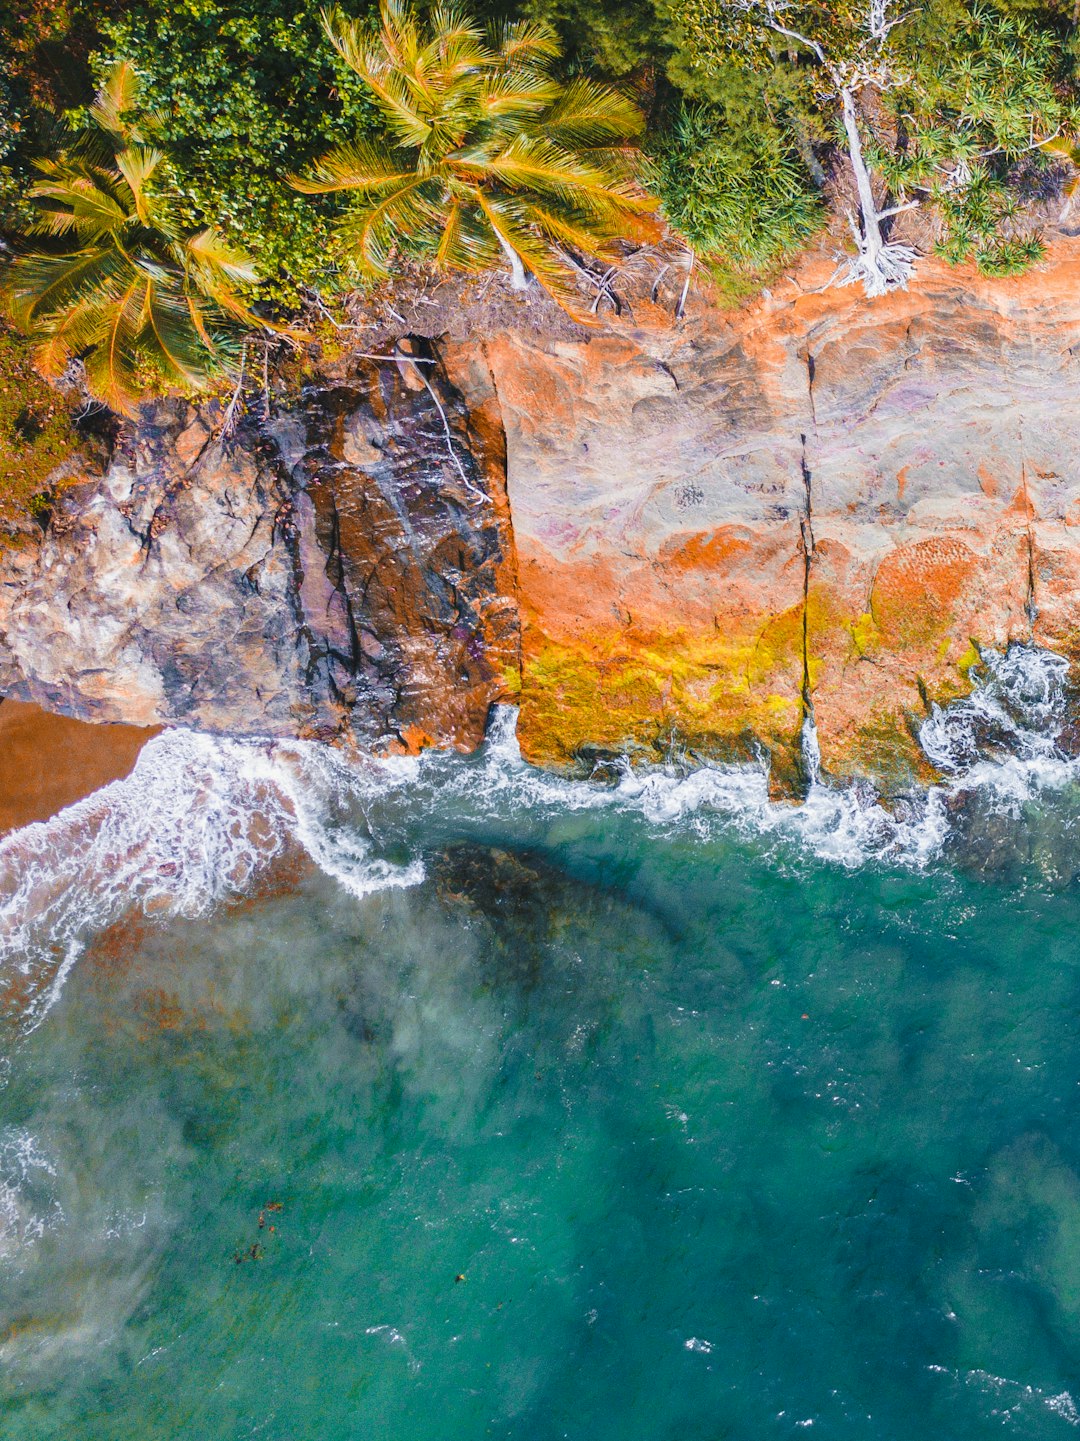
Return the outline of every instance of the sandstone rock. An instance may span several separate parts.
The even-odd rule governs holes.
[[[521,736],[526,753],[539,762],[566,764],[588,743],[662,758],[674,744],[710,754],[741,754],[759,740],[781,761],[792,752],[808,701],[813,705],[826,769],[904,784],[927,771],[911,735],[927,701],[964,691],[977,649],[1023,638],[1080,655],[1080,482],[1075,459],[1080,450],[1080,254],[1073,245],[1036,273],[1003,282],[924,261],[913,290],[870,303],[850,290],[815,291],[828,269],[811,267],[736,315],[699,309],[687,325],[551,343],[506,333],[485,346],[504,420],[524,633]]]

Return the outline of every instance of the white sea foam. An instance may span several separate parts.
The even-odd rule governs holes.
[[[164,732],[144,747],[133,773],[42,824],[29,826],[0,842],[0,987],[21,1028],[33,1029],[53,1004],[88,937],[135,910],[162,917],[199,915],[248,890],[259,873],[290,844],[302,848],[316,865],[356,898],[423,879],[419,822],[440,811],[463,830],[528,815],[600,809],[632,815],[659,832],[708,838],[731,829],[850,868],[877,859],[921,869],[940,855],[950,830],[950,809],[964,793],[975,793],[990,807],[1014,812],[1038,793],[1080,780],[1080,764],[1058,745],[1067,710],[1067,661],[1031,646],[984,655],[972,696],[931,712],[920,733],[922,748],[945,778],[943,783],[885,806],[867,783],[833,786],[821,778],[816,732],[808,721],[803,734],[809,789],[802,805],[771,802],[765,764],[636,770],[624,764],[614,782],[571,780],[531,768],[520,758],[513,708],[496,708],[482,755],[476,758],[430,753],[419,759],[372,760],[316,743],[224,739],[183,731]],[[395,832],[399,850],[388,856],[385,836]],[[404,815],[396,830],[385,818]]]
[[[801,806],[771,803],[764,767],[707,767],[683,774],[626,772],[616,796],[639,806],[648,821],[658,825],[688,825],[705,832],[716,815],[746,832],[789,839],[819,858],[851,867],[881,859],[922,869],[940,855],[950,831],[950,810],[965,793],[977,794],[989,808],[1016,814],[1025,801],[1080,781],[1080,761],[1064,753],[1059,740],[1067,717],[1069,664],[1064,658],[1035,647],[1014,645],[1004,654],[988,650],[982,657],[972,695],[945,707],[934,706],[918,737],[929,760],[944,775],[941,783],[885,804],[867,782],[834,785],[822,779],[819,740],[811,718],[803,725],[804,766],[810,786]]]
[[[1080,1426],[1080,1412],[1072,1395],[1067,1391],[1049,1395],[1040,1387],[997,1375],[982,1369],[960,1370],[936,1364],[927,1367],[930,1372],[947,1377],[968,1388],[985,1394],[991,1403],[988,1407],[989,1415],[1008,1425],[1013,1425],[1038,1409],[1048,1410],[1072,1427]]]
[[[44,823],[29,825],[0,842],[0,984],[23,1029],[33,1029],[54,1002],[88,937],[134,910],[157,916],[196,916],[247,890],[257,875],[292,841],[307,851],[313,861],[357,897],[388,886],[414,884],[423,874],[419,861],[401,867],[373,854],[369,839],[345,820],[344,811],[352,792],[371,782],[363,767],[351,766],[342,753],[312,744],[228,740],[182,730],[156,736],[145,746],[131,775],[107,786]],[[405,777],[389,763],[378,768],[382,789]]]
[[[21,1254],[44,1234],[49,1225],[63,1219],[59,1203],[51,1193],[51,1183],[56,1173],[53,1165],[30,1133],[18,1126],[0,1131],[0,1261]]]

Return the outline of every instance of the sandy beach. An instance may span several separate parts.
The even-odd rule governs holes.
[[[45,712],[38,706],[9,699],[0,699],[0,834],[32,822],[45,819],[111,781],[129,774],[144,743],[158,732],[154,729],[114,724],[93,724]]]

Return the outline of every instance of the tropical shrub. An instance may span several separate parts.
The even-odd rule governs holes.
[[[722,269],[750,275],[766,271],[801,247],[823,220],[823,208],[805,168],[789,139],[774,125],[741,134],[733,131],[722,112],[713,106],[682,107],[671,132],[656,153],[651,177],[669,220],[699,254],[716,262]]]
[[[961,188],[942,190],[938,197],[938,212],[943,223],[943,233],[936,246],[937,253],[952,264],[959,264],[973,257],[980,272],[989,276],[1002,276],[1020,273],[1045,255],[1045,246],[1041,237],[1027,222],[1016,196],[1010,192],[1005,183],[982,169],[977,169]]]
[[[306,175],[291,177],[297,189],[309,195],[348,192],[351,204],[334,229],[340,251],[358,277],[386,276],[394,255],[420,256],[438,268],[474,271],[508,264],[516,287],[523,287],[530,272],[566,309],[575,310],[572,266],[565,249],[608,258],[616,238],[641,232],[643,220],[656,206],[635,183],[627,141],[639,135],[643,121],[636,107],[616,91],[581,76],[563,83],[552,72],[559,45],[549,25],[520,21],[483,29],[462,11],[439,8],[424,28],[404,0],[383,0],[379,35],[372,39],[360,24],[331,15],[326,30],[343,61],[368,88],[391,139],[382,145],[360,136],[327,152]]]
[[[944,226],[938,251],[953,264],[973,257],[986,274],[1012,274],[1043,254],[1042,242],[1025,222],[1019,203],[1019,185],[1031,185],[1033,171],[1050,168],[1049,146],[1080,128],[1080,117],[1063,30],[1048,22],[981,3],[963,6],[947,28],[929,18],[908,39],[910,66],[907,82],[886,96],[886,111],[901,142],[877,147],[876,166],[894,192],[919,196],[935,204]]]
[[[44,515],[54,499],[51,474],[77,449],[79,443],[65,399],[34,371],[25,338],[0,325],[0,530],[9,522],[31,515]]]
[[[852,213],[851,230],[857,251],[840,273],[842,283],[860,282],[869,298],[906,286],[913,271],[915,252],[909,245],[891,240],[886,223],[896,211],[876,193],[867,148],[866,119],[861,101],[865,92],[887,93],[900,82],[896,33],[912,16],[893,0],[834,0],[826,7],[813,0],[672,0],[699,69],[720,73],[734,63],[761,74],[775,68],[777,52],[785,49],[789,56],[786,68],[804,81],[802,89],[813,105],[833,120],[835,138],[845,148],[855,182],[858,214]]]
[[[1041,251],[1026,201],[1039,190],[1039,163],[1076,168],[1078,150],[1076,0],[625,0],[472,0],[483,19],[561,38],[527,62],[542,82],[555,85],[588,75],[617,81],[648,114],[647,146],[667,213],[702,245],[714,245],[728,273],[753,264],[803,226],[814,199],[806,177],[824,190],[831,158],[846,152],[858,181],[855,269],[888,286],[911,269],[903,243],[892,245],[895,206],[919,204],[941,217],[941,253],[951,259],[973,258],[989,274],[1014,269]],[[140,78],[140,105],[158,117],[152,139],[167,155],[149,185],[170,195],[171,224],[182,235],[213,223],[229,243],[259,256],[263,294],[287,306],[301,304],[309,288],[327,291],[350,282],[350,267],[338,267],[332,242],[342,210],[355,217],[358,191],[327,189],[306,196],[288,185],[289,172],[313,179],[317,159],[359,141],[386,148],[388,120],[370,85],[320,28],[321,0],[0,0],[0,234],[22,231],[30,217],[25,201],[34,156],[54,152],[60,117],[83,124],[91,71],[101,80],[117,58],[128,60]],[[376,0],[344,0],[360,51],[377,24]],[[597,164],[604,149],[625,181],[627,135],[577,147]],[[433,255],[429,225],[390,244],[400,252]],[[540,257],[557,260],[550,237],[530,225]],[[526,192],[489,180],[498,192],[520,205]],[[499,42],[478,33],[468,43],[495,52]],[[388,143],[400,152],[410,147],[391,126]],[[697,156],[704,146],[725,184]],[[533,109],[525,118],[538,137],[540,115]]]
[[[334,144],[358,134],[380,135],[377,113],[360,82],[325,41],[320,18],[326,0],[128,0],[102,27],[106,41],[98,61],[102,74],[116,56],[130,61],[139,76],[142,103],[161,118],[157,139],[168,151],[176,182],[175,208],[181,223],[194,227],[210,217],[230,240],[257,255],[265,281],[262,293],[289,306],[299,303],[303,287],[331,288],[335,280],[326,254],[334,205],[302,199],[285,181],[286,172],[303,167]],[[374,12],[374,1],[354,0],[351,12],[362,15]]]
[[[1066,6],[1017,0],[928,0],[910,7],[899,0],[835,0],[826,7],[815,0],[672,0],[673,12],[682,26],[685,67],[722,84],[734,63],[762,77],[803,156],[816,118],[829,123],[832,141],[845,149],[856,182],[858,213],[853,229],[857,252],[844,277],[863,281],[869,296],[908,282],[914,250],[890,236],[890,222],[900,210],[932,205],[943,226],[939,252],[955,263],[973,256],[987,274],[1014,273],[1042,253],[1041,242],[1024,220],[1023,201],[1047,143],[1078,130],[1075,19]],[[770,171],[758,172],[763,187]]]
[[[145,390],[166,386],[196,391],[228,367],[240,327],[258,323],[238,291],[258,279],[249,258],[227,246],[215,226],[192,230],[179,225],[166,185],[159,185],[167,160],[149,140],[149,124],[131,121],[136,79],[128,64],[116,65],[89,112],[88,127],[59,157],[38,162],[39,178],[29,192],[38,214],[30,232],[38,243],[7,266],[0,292],[11,318],[33,340],[36,365],[45,377],[59,377],[74,358],[83,359],[89,391],[114,409],[127,413]]]

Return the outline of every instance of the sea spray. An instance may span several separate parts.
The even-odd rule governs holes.
[[[229,740],[186,731],[168,731],[147,742],[132,773],[45,821],[21,829],[0,842],[0,982],[6,1010],[25,1029],[35,1027],[56,999],[87,938],[134,910],[162,918],[201,915],[223,901],[243,895],[290,840],[357,897],[387,886],[414,884],[424,873],[418,863],[401,867],[370,854],[371,848],[344,806],[365,780],[363,766],[352,767],[341,753],[312,744]],[[388,787],[399,774],[391,763],[380,767],[379,786]]]
[[[52,1185],[56,1175],[55,1166],[41,1149],[35,1137],[21,1127],[7,1127],[0,1130],[0,1264],[12,1256],[19,1256],[45,1233],[46,1228],[62,1216],[60,1205],[53,1192]]]
[[[133,772],[46,822],[29,826],[0,842],[0,977],[9,1012],[22,1030],[36,1026],[56,999],[87,938],[136,909],[153,917],[195,916],[247,892],[257,877],[291,844],[357,899],[382,889],[414,885],[423,879],[424,821],[452,815],[454,829],[481,833],[492,818],[508,812],[534,817],[601,808],[638,818],[649,828],[707,839],[727,828],[775,846],[777,864],[798,863],[799,852],[850,868],[878,862],[921,870],[940,857],[965,796],[976,794],[983,807],[1016,810],[1041,791],[1080,780],[1080,762],[1067,754],[1059,739],[1068,717],[1068,661],[1036,647],[1013,645],[1006,653],[984,653],[971,696],[932,711],[920,730],[921,746],[944,780],[884,804],[867,781],[833,785],[823,776],[812,719],[803,735],[809,790],[799,806],[770,801],[765,764],[637,769],[624,762],[615,780],[575,781],[527,766],[517,746],[514,708],[494,708],[484,749],[474,758],[432,751],[421,757],[374,760],[318,743],[223,739],[185,731],[166,732],[147,743]]]

